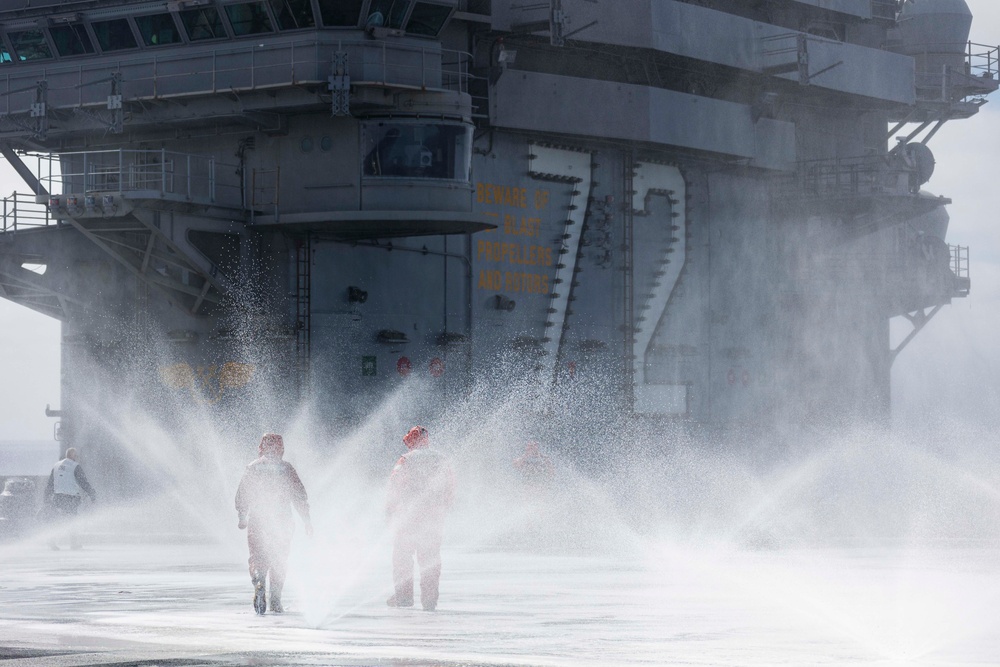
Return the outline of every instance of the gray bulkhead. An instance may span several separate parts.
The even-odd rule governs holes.
[[[888,411],[889,318],[945,303],[955,294],[948,266],[920,285],[929,258],[949,253],[933,213],[946,201],[919,191],[919,159],[886,149],[886,127],[915,105],[914,58],[885,47],[894,20],[871,14],[878,3],[826,0],[775,3],[772,12],[724,3],[637,0],[626,11],[610,0],[562,0],[566,26],[520,2],[462,3],[434,0],[420,6],[426,17],[451,20],[439,35],[406,32],[403,15],[368,25],[363,3],[335,29],[279,29],[241,39],[195,40],[49,62],[16,62],[0,84],[5,134],[12,147],[52,156],[60,168],[36,199],[59,223],[17,232],[0,253],[8,276],[23,257],[44,257],[52,270],[31,283],[45,298],[6,294],[64,320],[64,408],[76,414],[75,437],[98,439],[111,427],[88,415],[137,394],[115,378],[140,374],[147,404],[195,405],[242,414],[296,409],[306,397],[328,424],[357,424],[400,389],[419,389],[422,415],[433,416],[471,393],[528,400],[537,414],[578,406],[572,397],[602,395],[614,412],[726,426],[825,419],[836,413],[882,418]],[[108,2],[87,21],[151,10]]]

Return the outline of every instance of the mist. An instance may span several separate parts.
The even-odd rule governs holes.
[[[974,118],[947,124],[932,142],[938,166],[925,191],[952,199],[948,242],[971,246],[971,294],[944,307],[893,361],[888,396],[872,396],[839,379],[861,377],[872,360],[857,354],[864,327],[823,330],[841,295],[802,305],[797,332],[780,289],[748,299],[735,289],[712,307],[725,312],[731,377],[713,367],[708,381],[748,389],[721,412],[724,425],[625,414],[619,368],[607,363],[541,378],[532,359],[506,349],[459,390],[445,392],[425,374],[394,374],[376,390],[349,390],[327,369],[346,368],[358,359],[338,352],[335,325],[308,387],[297,387],[288,352],[247,321],[232,322],[233,339],[203,338],[204,350],[156,340],[110,317],[97,327],[114,333],[114,347],[88,349],[53,320],[0,300],[0,440],[51,440],[55,420],[43,414],[46,405],[84,415],[71,435],[99,498],[73,520],[40,521],[0,535],[3,634],[0,656],[35,657],[92,652],[118,662],[203,660],[207,664],[521,665],[772,664],[986,665],[1000,655],[1000,465],[995,438],[1000,419],[996,333],[1000,324],[1000,237],[992,218],[998,203],[993,181],[999,113],[988,103]],[[387,480],[395,462],[407,451],[401,436],[418,423],[455,469],[456,498],[445,525],[440,605],[436,613],[386,608],[392,584],[393,529],[386,516]],[[236,526],[235,491],[263,433],[279,433],[308,494],[315,533],[309,538],[296,516],[285,591],[286,614],[252,614],[247,535]],[[821,285],[837,279],[842,257],[812,247],[808,215],[788,226],[786,256],[802,273],[775,271],[766,234],[772,201],[713,165],[694,197],[725,191],[750,211],[729,212],[729,235],[712,249],[749,260],[726,263],[701,287],[689,276],[685,289],[709,291],[720,274],[732,285],[807,279]],[[676,306],[659,332],[662,375],[682,375],[704,302],[694,299]],[[637,258],[650,264],[684,232],[658,223],[673,213],[671,197],[659,192],[649,217],[636,223]],[[973,40],[988,43],[1000,19],[996,2],[968,0],[975,16]],[[778,353],[778,336],[740,334],[758,330],[802,335],[801,356],[811,375]],[[551,463],[551,476],[530,479],[516,463],[534,441]],[[237,285],[231,298],[248,320],[261,294]],[[740,355],[748,341],[771,347],[772,368]],[[887,326],[892,346],[905,339],[912,325],[898,317]],[[580,236],[587,244],[612,246],[610,226]],[[862,290],[870,263],[857,259],[846,273]],[[854,418],[883,401],[891,402],[891,419]],[[635,294],[654,290],[663,274],[650,272],[636,281]],[[503,143],[476,137],[483,161]],[[698,229],[689,248],[709,247],[707,227]],[[519,306],[496,316],[521,316],[530,301],[519,295]],[[82,550],[65,549],[70,533],[82,539]],[[618,191],[597,198],[609,212]],[[581,322],[580,330],[597,331],[607,323]]]

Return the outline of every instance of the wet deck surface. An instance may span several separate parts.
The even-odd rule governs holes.
[[[665,548],[632,557],[446,550],[439,611],[387,609],[388,555],[375,557],[356,569],[324,568],[325,554],[305,547],[295,553],[285,601],[290,613],[258,617],[251,611],[249,582],[240,550],[230,544],[89,544],[81,551],[51,551],[42,542],[0,545],[0,665],[68,667],[91,665],[208,666],[251,665],[371,666],[508,665],[996,665],[1000,649],[1000,549],[970,546],[914,550],[885,549],[717,551]]]

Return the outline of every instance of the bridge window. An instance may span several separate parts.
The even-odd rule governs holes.
[[[216,8],[212,7],[181,11],[179,14],[190,41],[196,41],[223,38],[227,37],[220,14]]]
[[[170,14],[156,14],[135,17],[135,21],[142,39],[146,46],[157,46],[177,43],[181,42],[180,34]]]
[[[410,4],[409,0],[372,0],[366,21],[366,25],[375,25],[398,29],[402,28],[403,22]]]
[[[57,52],[61,56],[71,56],[95,53],[95,49],[84,25],[80,23],[52,26],[49,31]]]
[[[127,20],[122,18],[103,21],[96,21],[91,24],[101,50],[106,52],[137,48],[138,44]]]
[[[52,58],[52,53],[44,34],[41,30],[27,30],[25,31],[13,32],[8,35],[10,39],[13,49],[19,60],[26,61]]]
[[[333,27],[357,27],[359,23],[359,17],[365,0],[319,0],[320,15],[324,26]]]
[[[468,181],[471,152],[471,128],[460,124],[433,124],[394,122],[368,122],[363,125],[364,157],[363,172],[364,176],[442,179]]]
[[[406,26],[406,32],[416,35],[436,37],[439,33],[450,16],[452,11],[452,7],[424,2],[416,2]]]
[[[273,26],[262,1],[238,4],[226,5],[225,9],[235,36],[241,36],[273,32]]]
[[[288,30],[306,28],[311,28],[315,26],[315,19],[312,12],[310,0],[270,0],[270,5],[280,30]]]

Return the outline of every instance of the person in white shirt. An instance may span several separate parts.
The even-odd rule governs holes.
[[[48,479],[44,495],[45,501],[55,514],[71,517],[76,516],[82,501],[82,494],[86,493],[90,498],[92,502],[96,502],[96,493],[87,478],[78,460],[77,450],[71,446],[66,451],[63,459],[58,462],[53,468]],[[78,533],[70,532],[71,549],[82,549]],[[58,550],[58,546],[54,540],[49,542],[51,549]]]

